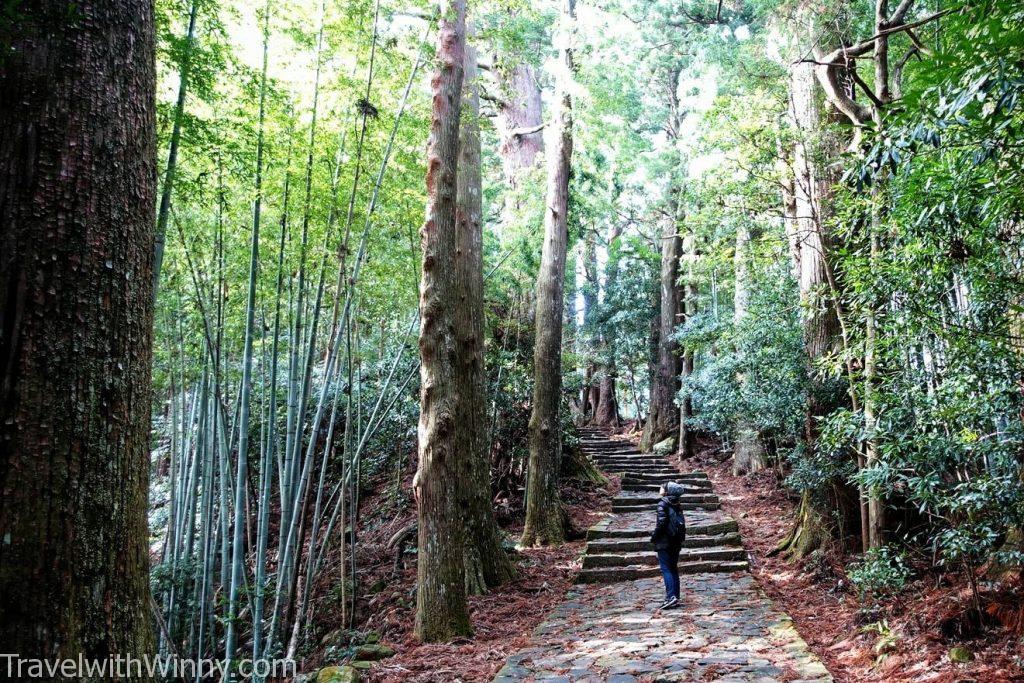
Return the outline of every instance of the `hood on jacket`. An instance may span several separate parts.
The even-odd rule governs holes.
[[[676,482],[669,482],[666,486],[666,493],[665,497],[672,503],[677,503],[684,492],[683,486]]]

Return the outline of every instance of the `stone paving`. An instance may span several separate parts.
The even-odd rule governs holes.
[[[665,589],[652,560],[653,550],[641,540],[653,525],[654,509],[613,513],[593,527],[579,581],[596,581],[572,588],[563,601],[533,633],[528,645],[507,660],[494,682],[533,681],[608,681],[614,683],[658,681],[752,681],[763,682],[832,681],[831,676],[793,627],[791,620],[766,596],[746,569],[745,558],[735,557],[739,542],[735,522],[715,505],[685,511],[689,533],[684,555],[704,553],[703,561],[687,563],[693,573],[687,573],[685,560],[681,560],[681,608],[660,611]],[[591,433],[591,442],[608,449],[596,433]],[[641,474],[647,468],[649,457],[638,461]]]
[[[749,573],[717,574],[705,573],[681,577],[681,608],[662,612],[656,609],[664,594],[661,579],[646,579],[610,584],[593,584],[576,587],[533,634],[529,645],[508,659],[494,682],[531,681],[606,681],[620,683],[643,681],[832,681],[826,669],[810,652],[788,618],[762,593]]]

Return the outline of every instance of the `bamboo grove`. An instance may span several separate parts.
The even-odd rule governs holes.
[[[419,171],[410,100],[428,50],[426,21],[408,33],[383,34],[380,6],[338,8],[322,3],[308,15],[285,18],[283,9],[268,3],[253,16],[253,40],[261,43],[260,69],[250,70],[225,51],[222,8],[196,2],[188,9],[187,28],[174,41],[179,96],[164,118],[170,129],[157,229],[165,226],[156,261],[166,264],[154,279],[165,346],[158,362],[169,392],[162,426],[169,438],[161,457],[169,488],[162,492],[166,527],[154,597],[161,607],[161,648],[209,656],[223,645],[227,659],[296,653],[315,608],[309,596],[326,569],[342,586],[338,603],[347,624],[353,619],[355,555],[349,551],[325,566],[329,540],[342,536],[341,548],[355,545],[361,479],[367,445],[379,440],[417,369],[410,346],[413,316],[379,316],[380,292],[366,292],[363,270],[370,270],[371,235],[385,226],[388,241],[406,242],[396,219],[410,204],[392,195],[384,212],[377,210],[388,179]],[[398,269],[386,295],[399,304],[415,296],[416,255],[407,248],[396,255]],[[284,44],[296,61],[288,83],[270,69]],[[246,270],[234,269],[235,254],[247,251]],[[180,16],[167,15],[167,30],[179,29]],[[244,303],[242,315],[228,309],[229,302]],[[179,145],[203,145],[179,156]]]

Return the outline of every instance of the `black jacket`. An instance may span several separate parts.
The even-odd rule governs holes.
[[[682,486],[673,482],[668,485],[668,495],[662,497],[658,504],[656,525],[650,539],[657,550],[666,549],[672,546],[680,546],[686,536],[674,539],[669,538],[669,507],[674,508],[679,515],[683,517],[683,510],[679,499],[682,492]]]

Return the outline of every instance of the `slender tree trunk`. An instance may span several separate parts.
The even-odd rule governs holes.
[[[883,307],[872,297],[868,304],[866,319],[864,363],[864,391],[865,467],[877,465],[880,458],[880,446],[876,431],[878,422],[877,407],[878,385],[877,350],[878,321]],[[876,36],[874,48],[875,86],[877,101],[872,108],[872,118],[879,135],[885,130],[884,108],[891,100],[889,58],[889,37],[883,32],[890,24],[888,0],[875,0],[875,32]],[[878,274],[883,225],[887,213],[886,180],[886,171],[881,168],[871,189],[871,214],[869,226],[869,256],[871,272]],[[885,503],[878,491],[871,488],[868,492],[868,544],[870,548],[879,548],[885,544]]]
[[[466,441],[459,446],[458,452],[467,454],[466,469],[459,491],[463,499],[460,505],[464,512],[466,555],[466,593],[480,594],[490,587],[506,582],[514,576],[513,564],[503,548],[492,510],[486,406],[486,375],[484,361],[485,322],[484,305],[481,152],[479,122],[479,91],[476,48],[467,43],[464,56],[463,112],[459,138],[460,148],[457,184],[455,272],[457,291],[461,293],[461,303],[454,311],[458,364],[456,369],[459,428],[455,437]]]
[[[616,381],[618,376],[616,359],[617,349],[615,334],[602,334],[602,354],[604,358],[598,390],[597,408],[595,412],[595,423],[604,427],[619,428],[619,416]],[[614,223],[609,233],[608,244],[608,258],[605,268],[605,287],[607,293],[615,290],[618,277],[618,242],[622,229],[620,224]],[[614,204],[614,190],[611,200]]]
[[[238,641],[238,603],[245,577],[244,555],[246,546],[244,533],[248,516],[246,512],[246,489],[248,482],[248,464],[249,426],[256,300],[256,287],[259,265],[259,241],[261,222],[264,143],[264,130],[268,67],[269,19],[269,3],[264,7],[263,28],[263,54],[258,115],[258,129],[254,188],[255,196],[253,208],[249,271],[242,366],[242,376],[239,400],[239,436],[235,485],[231,575],[228,597],[225,654],[229,680],[235,680],[237,676],[233,668],[237,664],[234,660]]]
[[[683,240],[683,250],[686,263],[686,279],[683,288],[683,305],[684,321],[696,316],[698,290],[695,269],[697,256],[696,237],[691,231]],[[694,434],[688,423],[693,411],[691,396],[684,392],[680,406],[678,456],[682,461],[694,456],[695,438]],[[682,349],[681,380],[684,381],[694,373],[694,353],[691,348]]]
[[[585,358],[584,381],[582,392],[581,411],[583,423],[594,421],[599,407],[600,395],[599,384],[594,383],[595,369],[593,358],[597,350],[592,343],[597,338],[595,331],[599,285],[596,240],[595,229],[588,229],[584,235],[583,256],[583,264],[585,279],[583,290],[583,332],[580,347],[581,357]]]
[[[160,200],[154,244],[153,285],[153,296],[155,301],[158,292],[164,252],[167,226],[170,214],[170,209],[176,171],[182,124],[189,80],[192,52],[199,4],[198,0],[192,0],[186,34],[186,43],[179,71],[179,82],[167,160]]]
[[[756,472],[766,467],[766,456],[764,444],[760,434],[749,418],[745,417],[739,420],[734,437],[733,474],[738,475]],[[750,293],[749,250],[751,238],[749,227],[741,220],[736,229],[736,244],[734,258],[735,277],[734,322],[738,326],[747,315]],[[746,382],[745,378],[739,377],[740,383]]]
[[[525,525],[521,541],[522,546],[535,546],[561,543],[564,539],[564,517],[559,500],[558,485],[561,454],[560,408],[561,400],[561,359],[569,184],[573,139],[572,101],[569,89],[573,68],[573,59],[568,35],[563,35],[566,44],[561,47],[562,69],[559,74],[554,148],[548,162],[548,184],[546,198],[544,243],[536,290],[537,294],[533,407],[529,424],[530,438]],[[562,14],[563,28],[570,34],[575,16],[574,0],[563,0]]]
[[[418,506],[418,551],[416,637],[429,643],[469,634],[471,629],[465,597],[465,572],[463,530],[458,492],[463,463],[468,454],[458,452],[467,446],[459,428],[458,359],[454,310],[463,304],[455,276],[457,175],[465,42],[466,0],[445,0],[442,4],[436,68],[432,81],[433,96],[431,131],[428,144],[426,221],[420,233],[423,257],[420,290],[421,411],[419,425],[419,466],[414,485]]]
[[[83,0],[70,11],[66,2],[23,3],[5,19],[8,42],[0,77],[0,203],[0,490],[0,641],[4,652],[48,659],[152,654],[147,515],[153,306],[152,281],[156,163],[154,142],[155,44],[152,3],[117,0]]]

